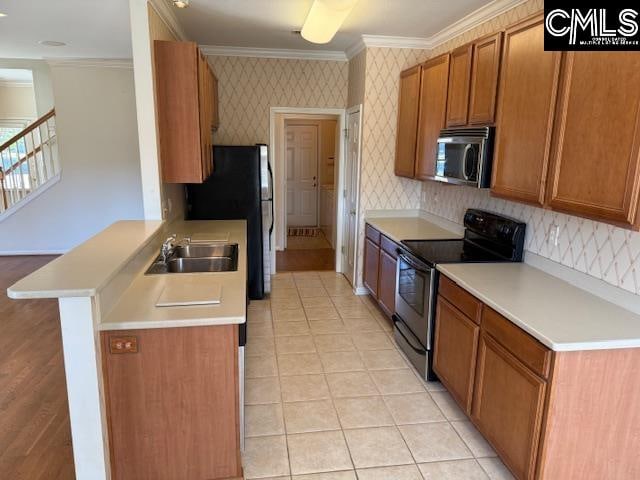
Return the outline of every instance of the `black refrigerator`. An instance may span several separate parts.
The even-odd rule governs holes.
[[[248,292],[249,298],[255,300],[263,298],[265,293],[269,291],[270,275],[270,241],[273,224],[272,174],[268,159],[268,149],[266,145],[255,145],[251,146],[213,146],[214,171],[212,175],[201,184],[189,184],[186,189],[187,199],[187,220],[226,220],[247,219],[247,240]]]

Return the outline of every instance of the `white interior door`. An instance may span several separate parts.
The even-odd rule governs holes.
[[[286,138],[286,183],[287,195],[286,199],[287,213],[287,226],[318,226],[318,132],[317,126],[308,126],[286,126],[285,134]]]
[[[345,188],[344,195],[345,207],[343,210],[343,217],[344,247],[342,250],[343,260],[342,264],[346,266],[343,273],[353,286],[354,282],[354,277],[356,257],[357,220],[358,198],[358,190],[360,155],[360,134],[361,112],[359,109],[348,114],[347,125],[347,138],[345,168]]]

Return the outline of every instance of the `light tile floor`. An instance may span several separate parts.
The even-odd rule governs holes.
[[[513,478],[494,452],[440,384],[424,382],[394,345],[389,322],[368,297],[356,297],[344,277],[333,272],[295,272],[278,274],[273,277],[271,299],[251,302],[248,314],[248,343],[246,349],[246,381],[245,385],[246,441],[243,458],[246,479],[311,480],[441,480],[509,479]]]

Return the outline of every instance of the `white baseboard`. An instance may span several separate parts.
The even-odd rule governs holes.
[[[69,249],[63,250],[17,250],[13,251],[9,250],[5,251],[0,251],[0,256],[27,256],[34,255],[32,256],[41,255],[62,255],[68,253]]]
[[[359,286],[354,289],[354,294],[360,296],[369,294],[369,290],[365,287],[363,286]]]

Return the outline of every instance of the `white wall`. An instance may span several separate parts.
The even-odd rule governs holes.
[[[50,75],[50,69],[47,63],[42,60],[20,59],[0,59],[0,68],[28,69],[32,71],[37,115],[39,117],[43,115],[53,108],[54,104],[54,98]]]
[[[133,73],[131,68],[84,66],[79,65],[51,66],[51,75],[55,101],[59,154],[62,171],[60,181],[0,224],[0,253],[66,251],[118,220],[143,218],[140,169],[138,148]]]
[[[151,2],[144,0],[129,0],[133,55],[140,155],[140,163],[142,174],[142,190],[145,218],[152,220],[184,217],[185,203],[183,186],[179,184],[166,184],[161,181],[161,168],[159,157],[157,124],[155,102],[155,87],[152,44],[154,40],[186,40],[185,36],[176,23],[169,5],[159,0]]]
[[[0,85],[0,120],[21,119],[35,119],[37,116],[34,87],[32,85]]]

